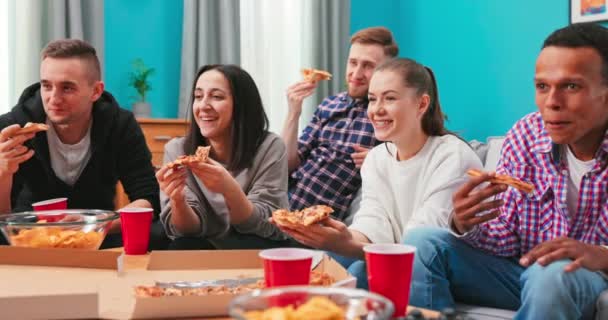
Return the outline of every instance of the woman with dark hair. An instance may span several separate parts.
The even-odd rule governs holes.
[[[286,149],[280,137],[268,131],[268,120],[255,82],[247,72],[235,65],[207,65],[198,71],[192,90],[191,126],[186,137],[173,139],[165,147],[164,163],[170,162],[182,155],[192,155],[199,146],[210,146],[209,160],[182,167],[172,168],[165,166],[156,173],[161,190],[161,219],[168,236],[175,241],[169,247],[175,249],[205,249],[266,248],[286,245],[287,236],[267,221],[273,211],[288,206],[287,193],[287,168]]]
[[[432,71],[410,59],[399,58],[388,61],[376,68],[370,82],[368,115],[373,124],[375,137],[385,143],[372,149],[367,156],[361,169],[362,183],[362,200],[360,209],[355,213],[353,223],[349,226],[330,218],[323,223],[300,229],[283,229],[304,245],[335,252],[343,257],[337,257],[358,279],[358,286],[366,288],[365,263],[356,259],[362,259],[364,255],[363,247],[370,243],[400,243],[406,230],[419,226],[429,226],[448,227],[450,214],[453,208],[451,199],[455,190],[467,180],[466,171],[471,168],[481,168],[480,159],[465,142],[444,128],[444,116],[439,103],[437,85]]]

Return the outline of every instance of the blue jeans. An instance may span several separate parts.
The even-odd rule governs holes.
[[[411,288],[410,303],[415,306],[438,310],[454,306],[456,301],[463,303],[505,309],[518,310],[514,319],[573,319],[590,318],[593,314],[596,300],[602,291],[608,288],[608,282],[598,273],[582,268],[570,273],[564,272],[564,267],[572,260],[559,260],[545,267],[535,264],[527,268],[520,266],[517,259],[494,256],[472,247],[454,236],[447,230],[435,228],[421,228],[408,231],[403,242],[417,247]]]
[[[362,289],[368,290],[367,274],[365,261],[354,258],[345,257],[332,252],[327,252],[327,254],[335,260],[346,269],[352,275],[357,279],[357,288]]]

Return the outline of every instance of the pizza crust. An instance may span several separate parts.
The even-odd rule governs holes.
[[[534,185],[530,183],[525,182],[516,178],[506,175],[496,174],[494,178],[490,179],[490,183],[500,184],[504,184],[510,186],[519,190],[525,193],[530,193],[534,191]],[[483,171],[475,169],[471,169],[467,171],[468,176],[477,177],[483,175]]]
[[[17,130],[9,137],[4,137],[7,138],[11,138],[15,137],[19,135],[23,135],[32,133],[36,133],[49,130],[49,126],[45,124],[41,123],[39,123],[27,122],[23,127]]]

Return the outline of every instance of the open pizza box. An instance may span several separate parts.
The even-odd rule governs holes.
[[[203,280],[218,279],[234,279],[256,277],[263,277],[263,266],[257,250],[227,250],[223,251],[162,251],[152,252],[147,270],[139,270],[132,272],[126,272],[126,277],[132,279],[136,278],[143,281],[133,285],[153,285],[155,281]],[[135,298],[135,304],[131,318],[169,318],[215,316],[224,316],[228,314],[228,306],[230,302],[236,295],[232,294],[220,294],[216,295],[196,296],[178,296]],[[335,285],[355,288],[356,280],[342,266],[325,254],[320,253],[313,263],[318,262],[314,270],[327,273],[336,280]],[[130,293],[134,292],[132,285]]]
[[[231,294],[196,296],[135,298],[134,287],[140,285],[152,286],[157,281],[190,281],[263,277],[262,263],[257,250],[203,251],[152,251],[146,270],[123,270],[121,253],[110,251],[93,251],[70,249],[38,249],[0,246],[0,308],[3,319],[84,319],[97,318],[110,319],[198,317],[227,315],[229,302],[235,297]],[[355,287],[356,279],[331,258],[323,255],[314,269],[331,275],[340,286]]]
[[[116,262],[120,252],[93,251],[70,249],[43,249],[0,246],[0,313],[2,319],[83,319],[98,318],[99,312],[99,286],[109,279],[116,277]]]

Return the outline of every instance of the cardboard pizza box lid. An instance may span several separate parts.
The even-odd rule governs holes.
[[[0,304],[2,319],[74,319],[97,318],[99,314],[99,286],[109,278],[116,277],[117,256],[121,253],[70,249],[44,249],[0,246]]]
[[[16,296],[0,297],[0,307],[3,319],[19,319],[23,320],[28,319],[92,319],[98,317],[98,294],[95,292],[73,292],[62,294],[40,294],[25,296]]]
[[[150,270],[197,270],[220,269],[255,269],[264,267],[258,255],[259,250],[201,250],[197,251],[151,251],[147,269]]]
[[[0,246],[0,265],[44,266],[53,267],[66,267],[83,268],[106,269],[117,269],[117,259],[122,252],[75,249],[65,249],[53,248],[49,249],[5,246]]]

